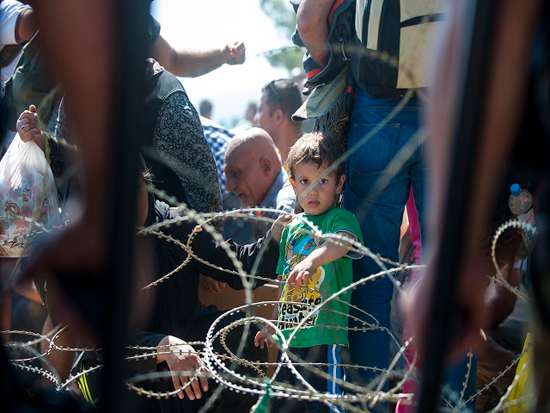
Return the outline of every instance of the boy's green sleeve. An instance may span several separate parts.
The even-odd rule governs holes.
[[[335,208],[331,218],[330,223],[330,228],[326,229],[331,233],[335,233],[339,231],[344,231],[349,232],[355,235],[360,243],[364,245],[361,229],[357,219],[354,214],[344,209],[340,208]]]

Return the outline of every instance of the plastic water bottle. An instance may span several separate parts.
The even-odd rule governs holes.
[[[532,195],[527,189],[523,189],[516,183],[510,186],[510,192],[511,192],[508,203],[510,210],[516,215],[518,220],[527,223],[534,224],[534,212],[532,208]]]

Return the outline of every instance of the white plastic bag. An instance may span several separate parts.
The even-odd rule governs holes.
[[[36,234],[50,229],[55,225],[61,225],[58,195],[51,169],[43,152],[34,141],[23,143],[17,133],[0,163],[0,257],[9,257],[16,258],[27,254],[26,247],[30,245]]]

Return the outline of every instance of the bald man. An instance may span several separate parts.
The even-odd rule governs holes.
[[[232,192],[239,198],[242,207],[265,207],[278,209],[285,212],[293,212],[296,200],[294,192],[291,186],[286,173],[282,168],[281,160],[274,142],[267,132],[259,128],[251,128],[236,135],[231,141],[227,149],[224,162],[224,172],[227,178],[227,190]],[[230,236],[238,243],[248,243],[256,241],[259,237],[263,236],[269,227],[269,223],[257,221],[247,227],[246,222],[239,220],[229,226],[230,230],[226,231],[226,236]],[[264,215],[276,218],[276,214]]]

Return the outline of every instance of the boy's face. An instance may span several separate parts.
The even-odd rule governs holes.
[[[336,196],[342,192],[345,176],[343,175],[337,180],[336,173],[332,171],[328,176],[319,179],[327,167],[324,163],[320,168],[314,162],[305,162],[297,165],[294,172],[295,179],[291,181],[296,193],[299,202],[305,212],[310,215],[319,215],[323,213],[334,206],[336,201]]]

